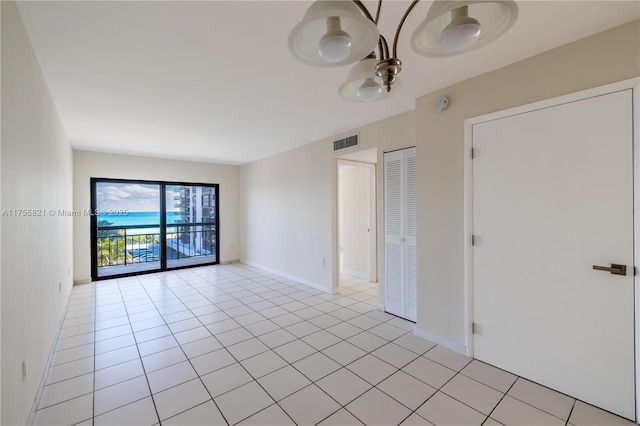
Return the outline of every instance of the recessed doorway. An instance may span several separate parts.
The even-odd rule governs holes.
[[[376,149],[355,153],[355,158],[359,161],[344,158],[338,159],[338,210],[337,214],[338,232],[338,250],[339,286],[344,287],[372,283],[377,283],[377,247],[376,182]]]

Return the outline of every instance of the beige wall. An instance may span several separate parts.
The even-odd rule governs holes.
[[[241,167],[241,221],[242,261],[283,274],[317,287],[330,288],[331,277],[330,268],[330,241],[331,224],[329,215],[332,202],[330,194],[331,168],[329,147],[315,143]],[[321,262],[322,258],[326,259],[326,267]]]
[[[640,72],[640,20],[630,23],[544,53],[419,98],[416,103],[416,127],[419,195],[418,200],[418,328],[464,345],[464,250],[463,225],[464,193],[463,181],[464,143],[464,119],[639,76]],[[432,106],[441,95],[449,96],[451,106],[440,114]]]
[[[218,183],[219,187],[220,262],[229,262],[240,258],[238,183],[239,167],[235,166],[131,156],[74,150],[73,155],[74,184],[73,189],[73,208],[80,211],[90,208],[90,178],[112,178],[203,183]],[[74,281],[79,282],[87,282],[91,276],[90,241],[90,218],[86,216],[76,216],[73,223],[74,235]]]
[[[343,153],[376,148],[378,161],[381,166],[384,151],[416,145],[418,167],[418,329],[452,347],[464,350],[464,290],[463,153],[464,119],[602,85],[640,75],[640,21],[630,23],[544,53],[418,98],[415,110],[359,128],[345,134],[360,133],[361,146]],[[328,290],[337,282],[338,243],[337,230],[336,154],[331,151],[331,144],[339,135],[276,156],[241,166],[241,219],[242,259],[246,262],[294,277]],[[384,288],[382,166],[377,168],[378,226],[378,269],[380,288]],[[450,98],[450,107],[442,113],[434,112],[433,103],[443,94]],[[322,267],[319,260],[327,256],[327,267]]]
[[[14,425],[26,423],[37,393],[72,286],[72,218],[49,214],[49,210],[72,209],[72,152],[14,1],[2,1],[1,92],[2,121],[1,126],[1,201],[3,209],[44,209],[46,215],[33,217],[3,215],[1,221],[1,318],[1,425]],[[28,374],[23,380],[22,361],[27,361]]]
[[[324,139],[275,156],[241,166],[241,203],[242,261],[289,276],[329,292],[338,281],[337,186],[337,156],[373,148],[377,150],[377,159],[380,164],[384,151],[413,146],[415,142],[414,115],[411,111],[355,129],[344,135],[360,133],[360,146],[333,153],[333,141],[345,135]],[[382,200],[382,168],[377,166],[376,183],[378,200]],[[378,203],[377,219],[378,229],[382,230],[382,204]],[[379,280],[383,286],[384,263],[378,262]],[[378,247],[382,247],[383,234],[378,232]],[[324,256],[326,265],[322,267],[321,260]]]

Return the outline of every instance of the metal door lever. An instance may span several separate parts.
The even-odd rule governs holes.
[[[593,265],[593,269],[596,270],[603,271],[607,271],[615,275],[626,275],[626,269],[627,269],[626,265],[615,264],[611,264],[611,265],[612,266],[608,267]]]

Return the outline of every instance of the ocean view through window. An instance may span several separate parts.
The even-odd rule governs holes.
[[[93,280],[192,266],[218,263],[218,185],[212,184],[138,181],[94,178],[91,182],[92,200],[92,276]]]

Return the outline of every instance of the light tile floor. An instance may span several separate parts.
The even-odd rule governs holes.
[[[377,310],[377,285],[344,276],[337,295],[329,295],[293,281],[241,264],[174,271],[75,286],[33,421],[39,425],[236,425],[397,425],[632,425],[628,421],[484,363],[464,357],[411,334],[413,324]]]

